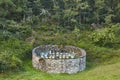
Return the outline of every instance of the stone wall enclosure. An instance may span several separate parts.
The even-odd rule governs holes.
[[[43,46],[39,46],[33,49],[32,54],[32,64],[34,68],[35,66],[35,68],[45,72],[52,73],[70,73],[68,74],[77,73],[79,71],[83,71],[85,69],[86,65],[86,52],[82,49],[77,47],[71,46],[66,46],[50,45],[41,45]]]

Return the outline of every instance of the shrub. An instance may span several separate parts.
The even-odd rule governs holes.
[[[0,66],[1,64],[0,68],[0,72],[3,72],[7,70],[19,70],[22,66],[22,62],[18,57],[14,55],[12,51],[8,49],[9,50],[1,51],[0,54]]]
[[[24,40],[28,37],[31,36],[32,32],[31,27],[29,25],[25,25],[19,24],[14,21],[10,20],[12,21],[9,20],[5,20],[7,21],[3,23],[0,23],[2,26],[0,29],[2,32],[3,33],[0,33],[1,34],[2,34],[5,39],[5,40],[9,38],[11,36],[18,37],[16,38]]]
[[[29,44],[19,40],[15,38],[12,37],[10,38],[9,39],[5,41],[1,41],[0,50],[0,66],[1,64],[0,68],[0,72],[2,72],[8,70],[12,70],[10,69],[15,70],[20,70],[18,69],[22,68],[23,64],[21,63],[24,61],[22,61],[25,57],[26,59],[26,54],[31,50],[31,45],[29,45]],[[28,56],[27,56],[28,59],[30,57]]]
[[[91,36],[92,42],[98,45],[102,46],[106,46],[113,47],[115,43],[116,44],[120,43],[120,35],[119,37],[120,33],[119,30],[120,32],[120,28],[118,24],[116,25],[114,25],[110,27],[106,28],[99,29],[94,31]]]

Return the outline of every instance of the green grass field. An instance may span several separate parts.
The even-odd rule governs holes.
[[[23,71],[18,72],[14,73],[16,72],[1,73],[0,76],[0,80],[120,80],[120,62],[115,63],[113,64],[101,65],[97,65],[95,66],[90,64],[89,66],[87,63],[88,66],[85,71],[76,73],[77,74],[50,74],[43,72],[37,70],[33,68],[30,61],[26,62],[25,63],[25,70]]]

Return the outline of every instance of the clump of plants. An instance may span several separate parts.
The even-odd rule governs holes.
[[[119,30],[120,32],[120,28],[119,24],[115,24],[117,25],[113,25],[110,27],[108,27],[100,29],[95,30],[92,34],[91,37],[92,42],[97,45],[102,46],[111,47],[115,47],[115,45],[120,44],[120,34]]]
[[[15,38],[11,38],[13,37],[9,38],[9,39],[5,41],[1,41],[0,44],[1,42],[0,49],[0,72],[3,72],[7,70],[19,70],[23,68],[23,59],[26,58],[26,55],[31,49],[31,45],[28,45],[30,44],[23,42],[25,41],[21,41]],[[28,59],[30,57],[28,56],[27,56]]]

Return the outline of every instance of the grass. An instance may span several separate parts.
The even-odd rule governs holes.
[[[37,70],[32,67],[31,62],[32,61],[26,61],[25,64],[25,71],[16,72],[15,74],[15,72],[1,73],[0,76],[0,80],[120,80],[120,62],[114,63],[115,64],[102,65],[98,65],[96,66],[95,64],[95,66],[90,63],[86,65],[88,65],[88,66],[85,71],[76,73],[77,74],[50,74],[43,72]]]

